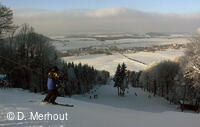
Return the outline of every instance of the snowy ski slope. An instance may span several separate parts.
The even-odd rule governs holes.
[[[97,88],[98,99],[89,99],[89,95],[76,95],[71,98],[58,97],[57,102],[62,103],[68,103],[76,105],[73,108],[69,107],[64,107],[52,105],[45,105],[38,103],[32,103],[28,100],[42,100],[44,97],[44,95],[31,93],[20,89],[12,89],[0,90],[0,126],[5,127],[199,127],[200,123],[200,115],[196,113],[187,111],[183,113],[175,105],[171,105],[165,100],[159,97],[154,97],[148,98],[149,94],[144,92],[138,88],[129,88],[128,92],[125,97],[117,97],[117,89],[113,87],[113,82],[110,82],[109,85],[105,85]],[[38,112],[44,114],[48,112],[52,114],[57,114],[68,113],[68,120],[59,121],[61,120],[53,121],[37,120],[33,121],[29,120],[23,120],[19,121],[15,119],[16,120],[8,120],[6,116],[8,112],[14,112],[15,114],[18,112],[23,112],[27,118],[30,116],[29,112]],[[134,95],[137,93],[137,96]]]

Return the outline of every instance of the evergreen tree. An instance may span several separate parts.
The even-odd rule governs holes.
[[[117,69],[115,75],[113,79],[115,83],[114,82],[114,87],[117,87],[118,89],[118,96],[120,94],[119,90],[120,86],[120,76],[121,70],[121,66],[122,65],[118,64]]]
[[[115,84],[114,82],[114,87],[117,87],[118,89],[118,95],[123,96],[124,96],[125,89],[128,88],[127,77],[127,72],[126,68],[127,68],[124,62],[122,65],[118,64],[118,65],[113,81],[114,79]]]
[[[120,95],[123,96],[124,96],[125,89],[128,88],[127,84],[128,86],[127,82],[127,78],[126,74],[127,72],[126,68],[127,68],[125,64],[126,63],[123,63],[121,68],[120,75]]]

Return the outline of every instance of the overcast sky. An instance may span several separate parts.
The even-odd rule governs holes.
[[[196,32],[199,27],[200,29],[200,0],[0,0],[0,3],[4,4],[14,10],[14,20],[16,24],[28,23],[36,29],[36,31],[46,34],[58,34],[74,32],[141,32]]]

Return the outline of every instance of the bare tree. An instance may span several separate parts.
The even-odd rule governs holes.
[[[168,95],[172,92],[170,92],[174,86],[175,84],[175,80],[174,78],[179,74],[180,70],[180,68],[179,63],[174,62],[170,61],[164,61],[162,62],[157,64],[153,64],[145,70],[143,71],[141,76],[140,77],[140,82],[143,86],[143,87],[147,89],[148,92],[152,92],[154,95],[155,96],[157,94],[163,97],[167,97],[165,98],[168,99],[170,95]]]
[[[11,10],[3,5],[0,4],[0,35],[1,37],[4,33],[8,32],[14,28],[16,27],[13,25],[13,14],[12,10]]]
[[[9,41],[10,45],[9,43],[10,48],[10,52],[12,55],[13,51],[13,44],[15,36],[15,33],[18,27],[15,28],[14,27],[8,36]]]

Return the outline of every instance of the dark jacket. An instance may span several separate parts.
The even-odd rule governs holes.
[[[58,84],[58,82],[59,76],[57,72],[49,72],[48,75],[48,79],[47,84],[48,90],[53,90],[57,89],[56,84]]]

